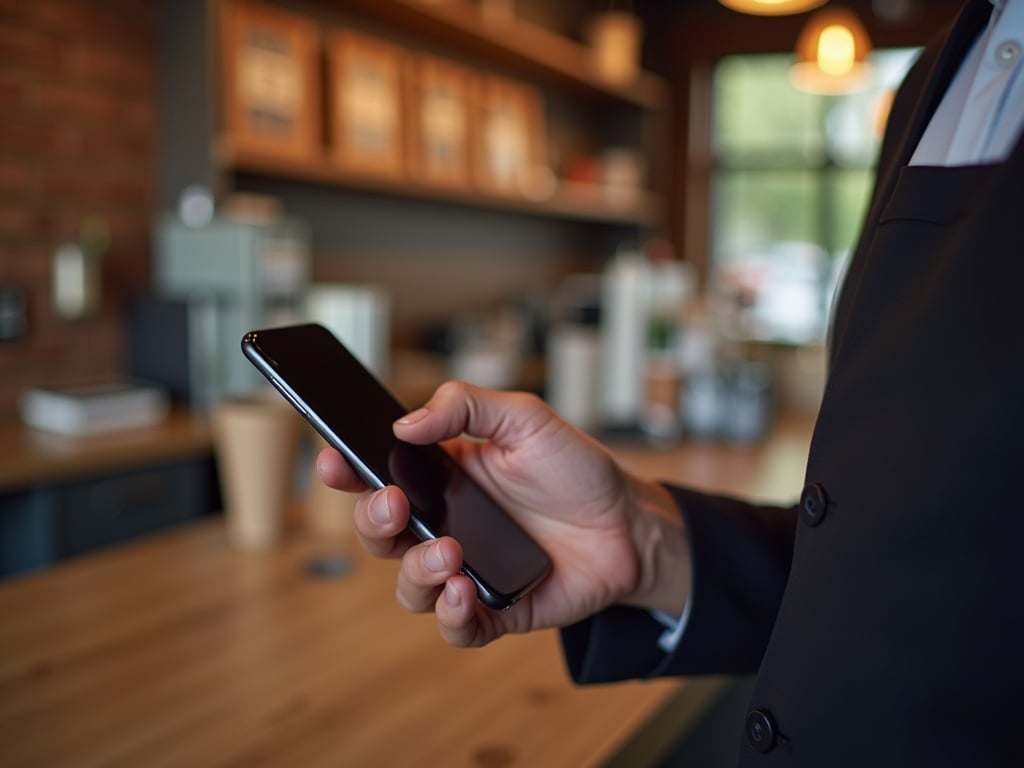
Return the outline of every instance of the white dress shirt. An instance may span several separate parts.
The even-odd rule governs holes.
[[[1024,55],[1024,0],[991,0],[994,7],[988,26],[974,43],[928,126],[911,160],[910,165],[954,166],[998,163],[1009,155],[1019,137],[1024,119],[1024,77],[1021,72]]]

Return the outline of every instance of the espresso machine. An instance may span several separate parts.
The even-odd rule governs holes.
[[[160,332],[156,327],[148,332],[153,355],[158,354],[161,343],[184,349],[183,359],[187,360],[190,404],[204,410],[220,397],[261,389],[266,383],[240,352],[241,337],[249,330],[305,320],[305,302],[310,283],[311,249],[309,230],[305,222],[283,217],[260,223],[216,218],[201,226],[189,226],[176,215],[167,214],[158,224],[155,247],[154,292],[151,302],[177,306],[187,320],[179,324],[187,338],[157,338]]]

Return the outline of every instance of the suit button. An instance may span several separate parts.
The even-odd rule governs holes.
[[[800,500],[800,508],[799,513],[802,521],[811,528],[820,524],[825,516],[828,505],[828,498],[824,486],[819,483],[810,483],[803,490]]]
[[[776,730],[773,718],[769,711],[762,709],[754,709],[747,714],[745,728],[748,741],[754,749],[761,753],[768,753],[776,746]]]

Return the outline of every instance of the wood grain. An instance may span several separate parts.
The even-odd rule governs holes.
[[[0,749],[4,766],[433,766],[593,766],[613,760],[657,714],[674,707],[690,721],[714,701],[725,682],[717,680],[666,680],[577,688],[567,679],[555,631],[505,638],[484,650],[455,650],[444,645],[430,616],[411,616],[396,605],[393,594],[397,563],[363,557],[352,543],[319,540],[295,532],[283,546],[266,553],[242,553],[230,549],[220,520],[208,520],[0,584]],[[808,436],[807,424],[780,430],[766,445],[751,449],[691,444],[666,452],[621,446],[622,460],[640,471],[676,479],[704,479],[706,485],[769,496],[798,491]],[[342,552],[352,559],[352,574],[338,579],[313,578],[307,571],[312,559]]]

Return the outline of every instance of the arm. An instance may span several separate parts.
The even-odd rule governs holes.
[[[681,641],[673,653],[666,655],[657,648],[657,639],[663,628],[644,611],[617,606],[563,630],[562,637],[568,667],[575,682],[586,683],[668,675],[717,673],[744,674],[756,672],[774,623],[789,571],[796,525],[796,508],[758,507],[734,499],[708,495],[686,489],[668,487],[682,516],[692,551],[692,610]]]

